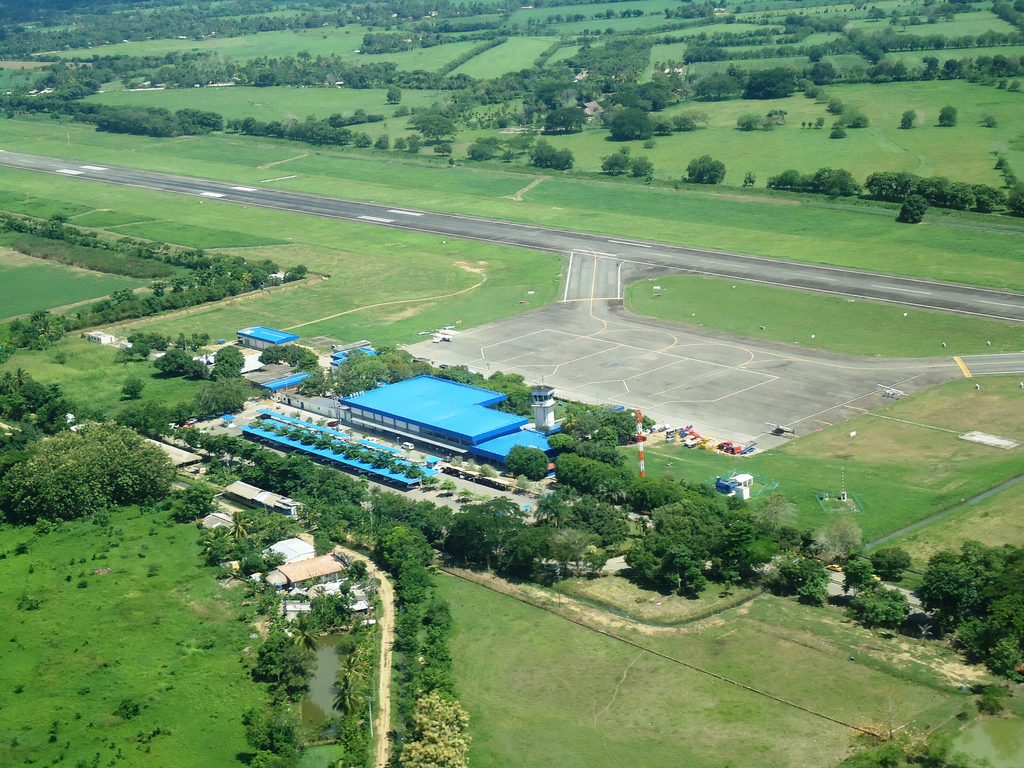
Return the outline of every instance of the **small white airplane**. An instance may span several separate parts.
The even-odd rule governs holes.
[[[878,384],[876,385],[882,389],[883,397],[892,398],[898,398],[907,394],[903,391],[886,385]]]

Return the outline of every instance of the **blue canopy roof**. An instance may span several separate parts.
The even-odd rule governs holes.
[[[282,331],[260,326],[244,328],[236,333],[240,337],[250,338],[272,344],[281,344],[297,340],[301,337],[297,335]]]
[[[537,448],[547,453],[551,450],[547,438],[543,433],[532,430],[524,430],[492,439],[468,448],[469,452],[493,461],[504,462],[513,447],[518,446]]]
[[[429,376],[423,376],[379,388],[344,400],[348,405],[465,440],[473,444],[516,431],[528,423],[528,419],[488,408],[507,399],[505,394]]]
[[[383,468],[377,468],[366,462],[347,458],[330,450],[321,449],[265,430],[254,424],[242,426],[242,432],[249,435],[303,452],[331,463],[355,469],[368,474],[383,478],[406,487],[418,484],[421,480],[410,478],[399,472]],[[433,476],[439,473],[435,470],[420,468],[425,476]],[[409,462],[400,463],[411,468],[416,465]],[[313,429],[309,431],[323,431]],[[312,425],[302,425],[308,427]]]

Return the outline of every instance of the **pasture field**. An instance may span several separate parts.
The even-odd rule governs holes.
[[[72,223],[77,226],[92,228],[106,228],[135,223],[143,223],[150,220],[140,216],[111,210],[98,210],[72,217]]]
[[[48,308],[52,308],[103,297],[121,289],[145,286],[146,281],[74,268],[40,259],[33,258],[5,248],[0,248],[0,320]]]
[[[200,566],[196,527],[168,524],[166,514],[131,508],[112,511],[108,527],[85,521],[64,523],[48,534],[34,535],[33,528],[0,527],[1,576],[0,607],[5,618],[0,675],[5,682],[4,715],[0,722],[0,764],[90,764],[96,754],[128,764],[180,768],[235,764],[238,755],[248,752],[240,713],[263,700],[242,662],[244,647],[252,645],[250,625],[237,621],[244,590],[227,590],[211,571]],[[125,719],[114,714],[123,698],[140,705],[139,715]],[[17,607],[23,598],[40,601],[36,611]],[[26,554],[15,553],[25,543]]]
[[[188,140],[102,134],[75,123],[17,119],[0,122],[0,141],[6,149],[176,173],[182,172],[254,185],[272,176],[294,175],[298,177],[273,183],[285,188],[352,199],[384,201],[393,204],[634,237],[641,231],[650,239],[785,258],[851,266],[875,271],[1013,289],[1024,288],[1024,278],[1007,266],[1018,262],[1022,252],[1015,236],[987,230],[997,226],[1016,233],[1012,219],[931,211],[927,224],[911,227],[894,222],[895,209],[839,201],[835,203],[784,195],[759,197],[692,185],[679,190],[627,181],[616,183],[557,175],[532,177],[505,169],[502,165],[449,167],[446,162],[399,153],[315,150],[294,143],[234,136],[209,136]],[[104,207],[158,219],[167,218],[163,204],[139,204],[127,192],[105,189],[81,181],[5,171],[5,187],[22,195],[61,196],[87,209]],[[285,238],[293,232],[260,228],[270,213],[260,213],[255,228],[237,226],[239,216],[225,215],[212,227]],[[515,202],[507,198],[536,178],[543,180]],[[214,203],[206,210],[237,211],[235,206]],[[259,167],[291,159],[291,163],[271,169]],[[318,227],[310,217],[292,219]],[[608,154],[618,147],[601,140]],[[552,144],[561,144],[566,138],[552,137]]]
[[[123,365],[114,365],[116,350],[69,335],[45,351],[20,350],[0,367],[0,373],[22,368],[34,379],[44,385],[58,384],[63,392],[74,402],[84,404],[101,413],[109,413],[113,419],[129,403],[121,399],[121,389],[128,376],[135,375],[145,382],[142,400],[153,400],[170,409],[191,399],[201,383],[178,378],[165,378],[148,362],[134,362]]]
[[[279,86],[259,88],[233,86],[216,88],[151,90],[141,91],[107,91],[88,97],[87,101],[113,106],[159,107],[173,111],[184,108],[214,111],[224,116],[225,120],[253,117],[262,121],[282,120],[289,115],[303,121],[311,113],[322,119],[336,113],[351,115],[356,109],[363,109],[369,114],[383,114],[388,121],[394,119],[394,112],[400,106],[411,108],[429,106],[439,98],[441,91],[403,89],[401,105],[387,105],[385,89],[304,88]],[[354,126],[352,130],[362,130],[377,124],[370,124],[365,126]]]
[[[853,731],[653,655],[477,585],[443,574],[439,579],[441,590],[450,602],[455,623],[451,644],[460,701],[470,713],[470,763],[481,768],[546,764],[597,767],[631,764],[642,754],[644,766],[831,766],[844,759],[850,748]],[[816,710],[859,725],[881,722],[880,699],[890,692],[901,702],[900,723],[916,720],[915,726],[936,724],[963,705],[953,686],[916,660],[897,670],[887,659],[901,639],[874,650],[857,650],[862,663],[849,664],[850,649],[877,637],[854,627],[842,626],[835,613],[773,598],[760,598],[751,605],[725,613],[691,631],[658,631],[650,634],[618,625],[616,631],[632,640]]]
[[[779,484],[778,489],[797,506],[793,524],[800,528],[822,528],[831,517],[816,500],[823,491],[838,496],[845,471],[845,488],[856,495],[864,510],[853,513],[867,543],[980,494],[1019,474],[1022,447],[1006,451],[961,440],[958,435],[975,429],[1024,442],[1024,393],[1019,386],[1019,376],[985,377],[981,391],[976,391],[973,379],[951,382],[882,407],[873,412],[808,434],[810,422],[797,428],[801,436],[785,445],[740,459],[654,440],[645,449],[647,472],[654,476],[669,475],[680,480],[707,482],[742,471]]]
[[[898,25],[890,29],[897,34],[928,35],[937,34],[951,36],[980,35],[987,31],[1006,33],[1016,31],[1015,27],[987,10],[957,13],[953,21],[939,21],[935,24],[908,26]],[[854,19],[849,22],[855,28],[861,28],[868,31],[890,28],[888,20]],[[879,8],[886,11],[885,4],[879,4]]]
[[[465,74],[478,79],[498,77],[506,73],[516,71],[531,66],[533,61],[558,40],[554,37],[534,37],[512,37],[505,42],[481,53],[453,70],[452,74]]]
[[[958,550],[966,540],[976,540],[990,546],[1000,546],[1005,544],[1024,546],[1024,517],[1020,514],[1024,503],[1024,485],[1016,484],[974,504],[956,511],[923,527],[886,542],[883,546],[900,546],[911,554],[915,568],[923,569],[930,557],[940,550],[947,549]]]
[[[1024,348],[1024,327],[945,313],[915,310],[897,306],[708,277],[678,276],[637,281],[628,286],[625,293],[627,308],[637,313],[737,334],[857,356],[918,357],[1019,351]]]
[[[925,51],[888,52],[885,58],[891,61],[901,61],[908,67],[923,66],[923,58],[932,57],[938,59],[940,67],[946,60],[964,58],[969,55],[972,59],[982,56],[994,57],[998,55],[1007,56],[1021,56],[1024,52],[1024,46],[1016,46],[978,47],[967,49],[953,49]]]
[[[351,54],[359,48],[367,28],[357,25],[348,25],[342,28],[326,27],[273,31],[234,37],[210,38],[199,40],[165,39],[122,43],[56,52],[52,55],[62,58],[88,58],[92,56],[156,56],[177,52],[212,52],[237,61],[241,61],[262,56],[274,57],[293,56],[300,50],[307,50],[313,57]]]

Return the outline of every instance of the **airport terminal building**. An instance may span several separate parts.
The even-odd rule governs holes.
[[[457,454],[472,454],[491,461],[503,462],[512,448],[518,445],[550,451],[545,434],[531,428],[527,418],[496,410],[492,407],[506,399],[505,394],[429,376],[423,376],[379,388],[339,401],[338,420],[357,429],[367,429],[382,432],[398,440],[428,445],[440,451]]]

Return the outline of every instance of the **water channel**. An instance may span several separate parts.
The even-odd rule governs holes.
[[[1010,719],[993,719],[978,723],[961,734],[955,742],[955,749],[976,758],[986,758],[993,768],[1019,768],[1024,765],[1024,719],[1014,718]]]

